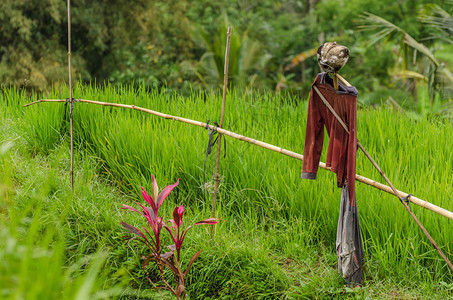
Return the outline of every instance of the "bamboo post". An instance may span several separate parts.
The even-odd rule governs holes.
[[[228,82],[228,72],[229,54],[230,46],[231,28],[229,25],[227,33],[227,40],[225,56],[224,73],[223,97],[222,100],[221,116],[220,118],[219,127],[222,128],[223,124],[225,108],[226,97]],[[217,201],[217,197],[220,178],[219,180],[219,171],[220,155],[221,147],[222,135],[219,131],[218,136],[216,158],[215,174],[214,179],[215,183],[214,184],[214,188],[212,208],[211,216],[214,217],[215,215]]]
[[[337,73],[336,72],[334,76],[334,80],[336,79],[338,83],[338,79],[340,79],[345,85],[350,86],[352,85],[347,81],[347,80]]]
[[[163,113],[140,107],[134,105],[130,105],[97,101],[81,99],[77,99],[77,102],[106,106],[131,109],[154,115],[162,118],[185,123],[197,126],[204,128],[208,127],[212,130],[216,129],[221,134],[273,151],[299,160],[303,160],[303,155],[283,148],[233,132],[202,122]],[[408,200],[414,204],[453,220],[453,212],[447,210],[417,197],[411,196]],[[398,189],[396,195],[393,190],[388,186],[376,181],[360,175],[356,174],[356,180],[375,188],[396,196],[399,194],[406,198],[409,194],[399,190]],[[63,103],[67,101],[64,99],[42,99],[23,105],[25,107],[44,102]],[[331,170],[324,162],[320,162],[319,167],[326,170]]]
[[[74,103],[72,95],[72,85],[71,62],[71,23],[70,4],[70,0],[67,0],[68,20],[68,59],[69,81],[69,90],[70,112],[70,153],[71,151],[70,158],[70,173],[71,191],[74,191],[74,178],[73,174],[74,160],[74,148],[73,125],[73,115]]]
[[[337,75],[336,71],[334,74],[333,72],[333,81],[334,89],[337,90],[339,89],[338,82],[338,77],[335,75]]]

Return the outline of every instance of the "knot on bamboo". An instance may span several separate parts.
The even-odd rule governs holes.
[[[411,205],[411,202],[409,198],[414,195],[410,194],[409,194],[406,196],[401,198],[400,200],[401,202],[405,202],[411,210],[410,203]]]

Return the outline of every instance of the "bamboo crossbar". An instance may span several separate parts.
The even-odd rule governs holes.
[[[90,100],[79,99],[74,101],[105,106],[121,107],[140,111],[164,118],[189,124],[205,128],[209,127],[211,130],[215,130],[219,133],[236,139],[262,147],[282,154],[299,160],[303,160],[303,155],[295,152],[248,137],[202,122],[180,117],[170,115],[144,108],[133,105],[120,104],[114,103],[96,101]],[[453,220],[453,212],[447,210],[424,200],[411,195],[409,198],[410,202],[426,209]],[[393,195],[397,196],[390,187],[381,183],[360,175],[356,174],[356,180],[360,182],[368,185]],[[67,102],[67,99],[42,99],[23,105],[25,107],[42,102]],[[326,170],[330,170],[324,162],[320,162],[319,167]],[[402,191],[397,190],[398,193],[404,197],[405,197],[409,194]]]

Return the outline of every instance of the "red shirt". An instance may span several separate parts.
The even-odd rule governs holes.
[[[307,121],[302,174],[301,177],[307,179],[316,179],[316,175],[318,168],[323,145],[324,135],[324,125],[329,136],[329,143],[327,152],[326,165],[331,168],[331,171],[337,173],[337,183],[338,187],[343,187],[347,181],[349,196],[350,205],[355,205],[355,185],[356,163],[357,141],[357,91],[355,87],[349,87],[339,84],[339,89],[337,92],[333,87],[333,80],[325,73],[320,73],[316,78],[312,86],[310,93]],[[315,85],[347,126],[350,134],[348,134],[320,98],[316,91],[313,88]]]

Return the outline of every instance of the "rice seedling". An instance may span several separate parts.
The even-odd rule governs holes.
[[[396,289],[400,296],[451,295],[451,279],[446,266],[412,221],[396,197],[357,183],[357,197],[365,251],[365,288],[357,292],[345,291],[341,277],[335,271],[334,244],[341,190],[335,187],[335,175],[321,170],[316,181],[300,180],[301,162],[267,150],[227,137],[226,157],[221,160],[221,180],[217,217],[227,220],[216,229],[216,242],[209,242],[207,230],[194,232],[186,247],[207,250],[194,264],[188,277],[189,295],[195,298],[227,298],[330,297],[368,295],[379,298],[384,296],[378,289]],[[118,231],[118,221],[123,219],[118,200],[104,188],[101,196],[90,183],[93,178],[113,182],[129,198],[139,199],[139,185],[151,190],[153,173],[165,186],[180,178],[180,184],[162,211],[171,214],[171,206],[177,203],[191,208],[187,219],[195,220],[210,213],[211,193],[205,191],[203,168],[208,140],[206,131],[200,128],[132,111],[76,103],[74,112],[76,147],[76,188],[77,200],[72,202],[68,221],[77,223],[76,230],[71,230],[64,236],[75,245],[69,248],[69,253],[75,260],[92,253],[101,245],[110,247],[107,267],[127,275],[133,287],[124,293],[147,295],[143,290],[148,285],[140,280],[145,275],[137,271],[144,249],[116,250],[121,241],[120,236],[104,233]],[[358,138],[386,173],[396,187],[452,211],[453,154],[450,149],[453,142],[453,127],[450,120],[431,118],[411,119],[398,114],[386,107],[360,110],[358,114]],[[227,98],[224,128],[251,137],[301,153],[305,134],[306,103],[303,99],[257,94],[246,95],[233,92]],[[61,170],[54,181],[63,182],[65,186],[51,189],[58,199],[68,186],[68,169],[67,128],[64,121],[64,104],[42,104],[24,109],[15,105],[30,102],[16,90],[4,90],[3,99],[13,99],[1,108],[14,119],[16,135],[24,138],[24,147],[39,155],[48,155]],[[135,105],[174,115],[202,121],[218,119],[221,96],[213,91],[184,97],[170,92],[122,87],[77,85],[74,90],[74,97]],[[415,206],[411,207],[451,260],[453,258],[451,221]],[[357,173],[379,181],[379,175],[362,154],[357,155]],[[214,158],[207,158],[206,176],[209,186],[214,168]],[[47,98],[65,98],[66,89],[51,91]],[[26,174],[14,175],[21,183],[31,180]]]

